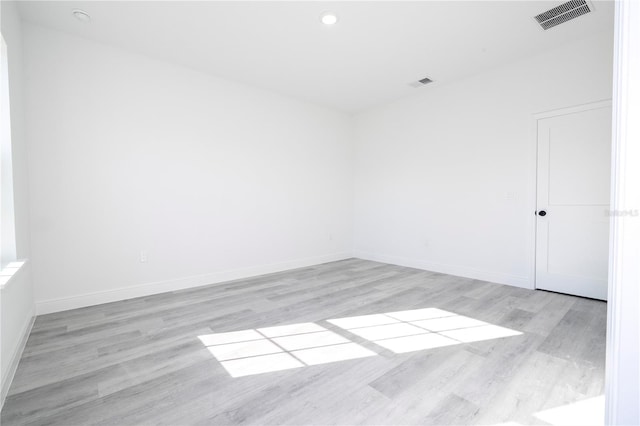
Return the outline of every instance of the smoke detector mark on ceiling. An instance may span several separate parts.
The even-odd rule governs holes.
[[[586,0],[571,0],[537,15],[534,18],[543,29],[546,30],[573,19],[593,11],[594,9],[592,3]]]
[[[419,80],[415,82],[410,83],[409,85],[412,87],[418,88],[433,82],[433,80],[429,78],[425,77],[425,78]]]

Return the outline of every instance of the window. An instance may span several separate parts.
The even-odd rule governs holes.
[[[3,36],[1,42],[0,73],[0,269],[2,269],[10,263],[16,260],[15,228],[14,211],[13,180],[11,137],[9,79],[7,49]]]

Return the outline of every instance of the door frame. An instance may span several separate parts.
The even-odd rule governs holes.
[[[529,234],[531,239],[530,258],[529,264],[531,281],[530,284],[531,289],[537,289],[536,273],[537,233],[537,217],[535,213],[537,210],[537,203],[538,189],[537,185],[538,175],[538,123],[540,120],[603,108],[612,107],[612,99],[605,99],[596,101],[541,112],[533,114],[532,127],[533,140],[531,157],[533,158],[531,176],[532,194],[530,211],[532,216],[530,230]]]
[[[608,311],[606,340],[605,401],[605,424],[640,424],[640,372],[639,363],[640,341],[640,264],[636,261],[640,256],[640,218],[613,216],[611,220],[610,239]],[[640,33],[636,24],[640,16],[640,2],[633,0],[617,0],[615,4],[613,80],[613,118],[611,210],[640,210],[640,169],[634,166],[640,162],[640,123],[635,119],[640,108],[640,86],[636,77],[640,72]]]

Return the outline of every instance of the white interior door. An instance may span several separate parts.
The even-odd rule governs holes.
[[[538,120],[537,222],[536,233],[536,288],[604,300],[607,298],[610,174],[611,140],[611,106],[603,107],[571,113]]]

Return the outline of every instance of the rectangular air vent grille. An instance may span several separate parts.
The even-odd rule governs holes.
[[[584,0],[571,0],[547,11],[535,16],[536,20],[544,30],[548,29],[593,11],[588,1]]]

